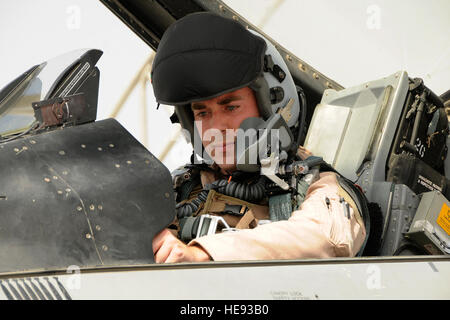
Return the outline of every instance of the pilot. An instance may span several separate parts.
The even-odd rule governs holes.
[[[291,175],[291,181],[273,175],[273,169],[294,162],[316,158],[300,145],[304,127],[304,93],[295,84],[282,57],[271,43],[263,36],[247,29],[237,22],[211,13],[197,13],[188,15],[172,24],[162,37],[152,66],[152,82],[157,103],[176,106],[172,121],[178,121],[189,135],[194,148],[190,163],[172,173],[177,201],[177,214],[173,224],[159,233],[153,240],[154,260],[159,263],[241,260],[351,257],[361,253],[367,239],[361,192],[333,170],[324,171],[321,165],[313,166],[308,174]],[[240,132],[259,132],[241,140]],[[252,149],[251,145],[266,146],[271,140],[269,148]],[[274,151],[278,147],[277,157],[273,157]],[[264,134],[270,131],[278,134]]]

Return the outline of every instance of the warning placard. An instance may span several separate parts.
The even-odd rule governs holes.
[[[445,230],[448,235],[450,235],[450,210],[449,206],[445,203],[444,203],[441,209],[438,217],[436,221],[440,227]]]

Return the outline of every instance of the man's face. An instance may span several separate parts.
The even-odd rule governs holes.
[[[239,127],[242,121],[250,117],[260,117],[256,99],[253,92],[250,88],[246,87],[209,100],[192,103],[191,107],[194,114],[194,118],[197,130],[200,134],[205,149],[217,165],[225,172],[230,173],[236,169],[235,156],[236,131]]]

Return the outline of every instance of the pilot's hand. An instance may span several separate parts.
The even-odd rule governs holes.
[[[302,146],[299,146],[298,150],[297,151],[298,156],[303,160],[307,159],[310,156],[312,156],[312,152],[311,152]]]
[[[175,237],[168,229],[165,229],[155,236],[152,243],[156,263],[164,263],[187,262],[195,262],[210,261],[211,257],[199,246],[188,246]]]

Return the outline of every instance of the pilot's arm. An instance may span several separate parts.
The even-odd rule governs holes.
[[[365,231],[364,226],[359,224],[354,210],[350,206],[349,217],[340,201],[339,188],[335,173],[327,172],[320,174],[320,179],[313,183],[308,190],[305,200],[298,211],[294,211],[290,219],[286,221],[280,221],[259,226],[253,229],[241,230],[237,232],[219,233],[198,238],[185,245],[171,234],[162,235],[168,243],[164,245],[154,244],[155,249],[162,248],[156,254],[156,262],[168,262],[220,260],[253,260],[319,258],[324,258],[341,256],[350,257],[355,255],[361,247],[365,237]]]

